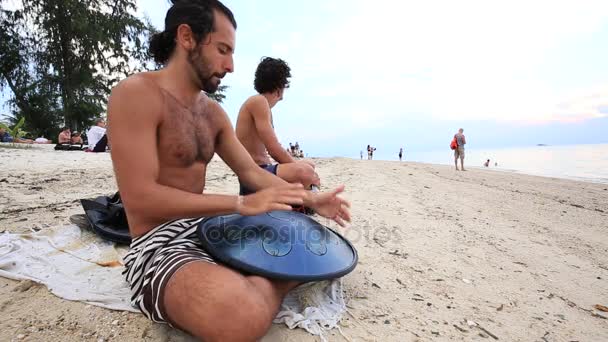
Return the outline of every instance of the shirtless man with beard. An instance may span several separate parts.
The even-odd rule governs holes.
[[[329,192],[315,194],[304,190],[301,184],[290,184],[258,167],[237,139],[228,117],[221,107],[202,92],[214,93],[226,73],[233,72],[236,23],[232,12],[217,0],[174,0],[166,15],[164,31],[154,35],[150,43],[150,53],[163,68],[158,71],[135,74],[122,81],[113,89],[108,103],[109,139],[112,144],[112,159],[119,190],[123,200],[133,240],[124,261],[126,278],[131,288],[131,303],[153,321],[167,323],[206,341],[230,341],[257,340],[266,334],[285,294],[297,284],[270,280],[257,276],[246,276],[216,263],[202,247],[196,233],[197,224],[205,217],[233,213],[254,215],[274,210],[290,210],[292,205],[305,205],[342,225],[350,219],[349,204],[337,195],[344,190],[343,186]],[[206,168],[214,153],[218,154],[246,185],[258,192],[245,196],[224,195],[204,193]]]

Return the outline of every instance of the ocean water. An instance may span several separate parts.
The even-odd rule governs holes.
[[[523,173],[542,176],[580,180],[608,184],[608,144],[589,145],[539,146],[527,147],[492,149],[477,149],[472,147],[465,150],[465,167],[476,167],[483,168],[483,163],[490,158],[490,169]],[[405,160],[437,164],[453,165],[453,151],[447,150],[425,152],[405,151]],[[397,151],[393,156],[379,155],[374,159],[391,160],[398,160]]]

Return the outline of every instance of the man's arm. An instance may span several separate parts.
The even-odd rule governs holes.
[[[345,190],[343,185],[331,191],[314,194],[310,191],[302,191],[301,185],[291,186],[293,188],[285,188],[287,182],[257,166],[247,151],[238,140],[228,117],[218,104],[214,103],[221,118],[221,127],[217,141],[216,152],[237,175],[242,182],[249,188],[260,191],[253,195],[245,196],[246,198],[265,191],[271,191],[268,195],[276,197],[275,201],[292,204],[302,204],[313,209],[323,217],[330,218],[344,227],[345,222],[350,222],[349,202],[337,196]],[[272,192],[273,188],[283,188],[286,190]],[[303,199],[303,203],[293,202],[297,199]]]
[[[130,222],[132,226],[149,228],[149,222],[187,217],[218,215],[237,212],[238,203],[237,196],[197,194],[170,187],[159,183],[159,161],[157,147],[157,130],[161,120],[161,111],[163,107],[163,98],[159,90],[148,81],[135,77],[123,81],[113,89],[108,105],[108,117],[112,128],[107,132],[112,145],[111,155],[119,189],[128,214],[140,221]]]
[[[216,152],[235,173],[246,186],[254,190],[259,190],[275,186],[281,186],[289,184],[282,179],[268,172],[257,166],[250,155],[237,138],[231,123],[226,113],[218,104],[213,102],[209,105],[215,106],[214,111],[219,118],[220,126],[217,141]]]
[[[278,140],[271,122],[271,112],[267,100],[261,96],[257,96],[250,101],[248,110],[249,110],[252,116],[258,135],[264,144],[270,156],[280,164],[288,163],[292,163],[295,161],[291,155],[284,149],[283,149]]]

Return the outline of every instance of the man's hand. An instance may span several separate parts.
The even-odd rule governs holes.
[[[282,210],[291,211],[292,209],[291,204],[296,205],[302,205],[307,195],[301,184],[288,184],[267,188],[259,191],[253,194],[242,197],[242,202],[237,205],[237,212],[242,215],[248,216],[252,216],[276,210]]]
[[[313,161],[312,160],[304,159],[297,162],[302,163],[304,163],[309,165],[314,169],[315,169],[315,165]]]
[[[312,207],[316,213],[322,216],[333,220],[342,227],[346,226],[346,222],[351,222],[350,209],[350,203],[337,195],[343,192],[345,187],[343,185],[329,192],[318,193],[314,195],[314,203]]]
[[[321,186],[320,178],[316,172],[314,172],[314,176],[311,181],[310,184],[319,187]],[[311,167],[312,167],[313,171],[315,169],[315,165],[313,161],[309,160],[298,160],[300,161],[296,161],[296,163],[305,164]]]

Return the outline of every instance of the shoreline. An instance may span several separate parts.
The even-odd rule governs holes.
[[[487,168],[482,166],[467,166],[467,169],[472,169],[480,171],[492,171],[547,178],[552,179],[559,179],[583,182],[588,183],[608,185],[608,178],[598,178],[577,176],[559,175],[552,175],[536,172],[498,167],[491,166]],[[452,166],[453,164],[447,163],[429,162],[409,160],[400,161],[389,159],[375,159],[371,162],[384,162],[407,163],[426,165],[433,167],[439,167]],[[28,146],[24,148],[18,147],[17,150],[23,150],[36,149],[54,151],[55,144],[17,144]],[[347,159],[355,161],[359,161],[370,162],[366,159],[360,160],[359,158],[351,157],[336,156],[332,157],[307,157],[312,160],[335,159]],[[0,143],[0,151],[13,148],[6,146],[11,143]],[[564,147],[577,146],[579,145],[555,145],[558,147]],[[79,153],[82,151],[65,151],[63,152]],[[587,144],[590,145],[604,145],[608,146],[608,144]],[[530,146],[528,148],[535,148],[540,146]],[[541,146],[542,147],[554,147],[553,145],[551,146]],[[502,148],[506,150],[510,148]]]
[[[490,170],[506,171],[532,175],[575,180],[597,183],[608,184],[608,144],[604,143],[594,144],[558,145],[544,146],[524,146],[485,148],[470,147],[466,149],[465,166],[486,169],[482,164],[490,158]],[[415,161],[443,165],[454,165],[453,152],[445,149],[424,151],[405,150],[405,161]],[[375,160],[398,161],[396,152],[392,154],[375,154]],[[498,167],[493,165],[498,161]],[[357,155],[352,158],[358,160]]]

